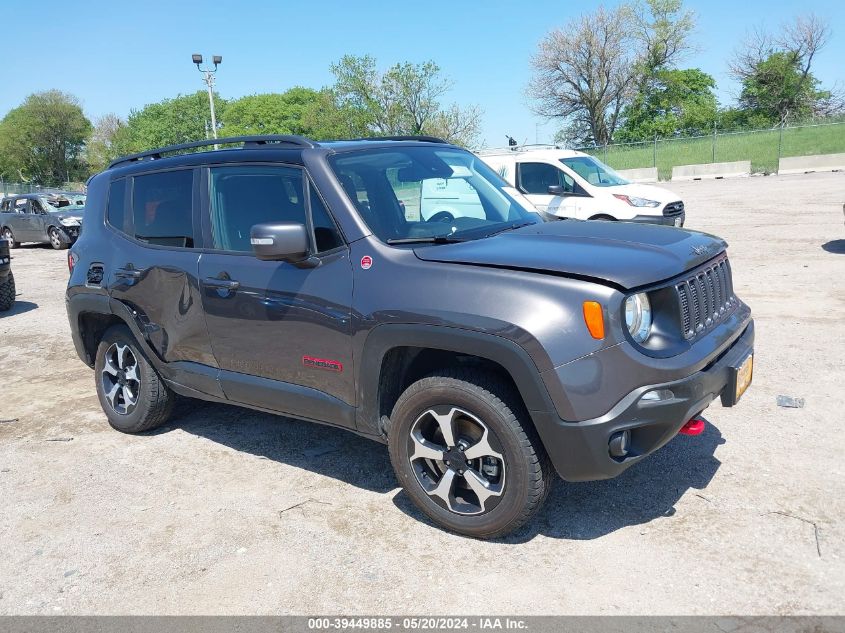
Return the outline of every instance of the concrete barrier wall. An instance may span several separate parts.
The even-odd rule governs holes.
[[[615,170],[624,178],[634,183],[644,183],[657,182],[658,178],[658,171],[656,167],[650,168],[643,168],[620,170]]]
[[[779,161],[778,174],[799,174],[817,171],[828,171],[845,170],[845,154],[841,154],[816,155],[781,158]]]
[[[740,177],[749,176],[751,171],[751,161],[736,161],[732,162],[699,164],[677,166],[673,167],[671,179],[674,181],[689,180],[695,180],[707,178],[719,178]]]

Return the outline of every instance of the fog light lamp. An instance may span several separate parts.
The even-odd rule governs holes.
[[[619,458],[623,458],[628,454],[630,441],[630,430],[624,430],[613,434],[610,438],[609,443],[609,452],[612,457]]]

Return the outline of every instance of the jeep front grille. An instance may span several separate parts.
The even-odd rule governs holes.
[[[731,270],[727,257],[723,257],[699,270],[691,276],[675,285],[680,311],[681,321],[685,338],[689,340],[707,330],[727,316],[737,303],[733,291]]]

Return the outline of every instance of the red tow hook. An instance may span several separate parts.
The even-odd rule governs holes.
[[[702,419],[694,418],[685,423],[678,432],[680,434],[692,436],[696,436],[702,434],[705,428],[705,421]]]

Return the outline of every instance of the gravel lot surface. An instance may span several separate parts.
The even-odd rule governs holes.
[[[571,484],[558,481],[543,511],[531,525],[502,542],[480,542],[448,534],[429,524],[396,486],[385,448],[346,432],[226,406],[182,400],[170,425],[144,437],[111,431],[95,397],[92,372],[74,354],[64,308],[65,253],[31,245],[12,253],[19,294],[14,310],[0,319],[0,614],[310,614],[317,613],[454,614],[842,614],[845,591],[845,434],[841,429],[845,402],[845,173],[677,183],[670,186],[686,201],[689,227],[719,234],[729,241],[737,293],[753,308],[757,329],[754,384],[737,408],[710,407],[704,436],[676,438],[654,456],[612,481]],[[805,397],[804,409],[778,408],[778,394]]]

